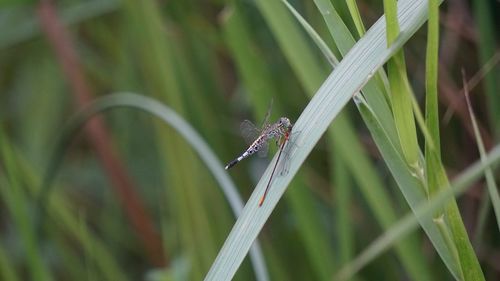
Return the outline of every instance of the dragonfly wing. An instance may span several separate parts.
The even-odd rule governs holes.
[[[241,133],[247,144],[251,144],[256,140],[260,133],[260,131],[252,122],[248,120],[244,120],[241,124],[240,127]]]
[[[296,139],[300,131],[292,131],[291,135],[290,136],[286,142],[283,148],[283,154],[282,156],[283,158],[278,168],[278,175],[283,176],[287,174],[288,174],[290,167],[290,158],[292,151],[296,150],[298,148],[298,144],[296,143]]]
[[[269,120],[271,113],[273,104],[273,100],[272,97],[269,105],[265,116],[262,123],[261,128],[264,129],[267,125],[268,123],[269,125]]]
[[[263,157],[267,156],[267,155],[269,148],[269,143],[267,142],[265,142],[261,147],[257,153],[259,157]]]
[[[285,151],[284,150],[283,155],[284,153],[282,161],[281,160],[279,164],[278,162],[279,167],[278,168],[278,175],[280,176],[284,176],[288,174],[290,167],[290,154]]]

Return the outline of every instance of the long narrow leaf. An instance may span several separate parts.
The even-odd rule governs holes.
[[[234,226],[205,279],[210,280],[228,280],[232,278],[246,255],[250,247],[294,176],[321,136],[352,96],[362,88],[379,68],[394,54],[425,21],[427,8],[426,1],[414,1],[404,0],[399,2],[398,16],[400,16],[401,30],[400,35],[388,49],[384,33],[385,21],[382,17],[349,52],[323,84],[297,121],[294,127],[295,135],[292,136],[287,152],[290,156],[289,173],[282,177],[275,178],[271,187],[271,191],[263,207],[258,208],[258,200],[264,189],[271,172],[271,166],[267,169],[245,207],[243,213]],[[270,165],[274,164],[275,158]]]
[[[332,150],[337,150],[347,164],[355,178],[375,217],[385,230],[396,220],[395,210],[391,206],[391,201],[384,186],[371,165],[355,135],[350,128],[348,119],[340,115],[329,130],[328,134],[339,148]],[[346,53],[356,43],[333,6],[328,0],[317,0],[316,2],[324,17],[335,41],[339,46],[340,53]],[[396,250],[403,264],[412,278],[423,278],[430,281],[430,273],[425,264],[425,259],[418,249],[417,239],[406,239],[397,245]],[[371,97],[372,104],[380,114],[379,118],[383,118],[390,124],[394,123],[389,109],[383,98],[382,93],[376,88],[373,79],[363,89],[364,96]],[[333,67],[337,60],[320,37],[286,1],[288,9],[289,8],[316,43]],[[395,126],[386,125],[384,129],[389,130]],[[395,133],[392,139],[397,139]],[[354,96],[361,95],[357,92]]]
[[[51,188],[51,182],[55,175],[57,168],[61,162],[65,150],[79,128],[92,116],[103,111],[119,107],[132,107],[142,110],[160,118],[178,131],[199,155],[220,185],[233,211],[236,216],[240,215],[243,205],[236,188],[227,174],[222,167],[224,167],[209,147],[190,125],[180,117],[172,110],[153,99],[135,94],[127,93],[120,93],[106,96],[95,101],[72,119],[61,136],[58,145],[56,146],[57,150],[54,154],[45,177],[44,185],[41,191],[42,196],[48,196]],[[258,242],[257,241],[251,251],[251,258],[254,268],[258,280],[268,280],[267,271]]]
[[[336,277],[335,280],[340,280],[347,279],[352,276],[372,260],[410,232],[416,229],[420,220],[425,217],[430,219],[435,211],[452,198],[461,194],[467,190],[473,182],[480,178],[486,169],[490,169],[493,165],[500,162],[500,144],[489,153],[484,161],[479,161],[475,163],[468,168],[452,183],[450,188],[442,190],[434,197],[429,201],[423,202],[415,209],[413,213],[409,213],[388,231],[371,243],[354,261],[343,268]]]
[[[488,188],[489,196],[491,199],[497,223],[498,228],[500,233],[500,197],[498,192],[498,188],[495,181],[491,168],[486,168],[485,173],[486,183]],[[478,148],[480,155],[481,160],[483,163],[487,160],[486,152],[483,141],[481,137],[480,133],[476,119],[470,100],[469,96],[467,83],[464,76],[463,78],[464,90],[466,101],[474,131]]]
[[[403,153],[408,164],[417,172],[420,170],[419,159],[419,149],[417,139],[415,123],[413,113],[411,98],[411,93],[408,80],[403,50],[401,48],[388,63],[387,67],[391,92],[392,109]],[[400,31],[398,20],[396,13],[398,2],[395,0],[384,0],[384,10],[387,20],[387,30],[386,34],[388,47],[396,39]]]
[[[235,57],[239,72],[243,79],[245,87],[249,90],[247,95],[250,99],[255,108],[257,118],[261,118],[267,112],[267,107],[270,97],[279,97],[274,82],[269,78],[272,76],[262,56],[255,50],[259,50],[252,39],[245,20],[244,15],[239,9],[238,5],[235,5],[231,8],[227,7],[224,14],[225,34],[230,47]],[[324,227],[319,217],[315,207],[313,198],[301,179],[297,177],[294,183],[297,187],[293,191],[289,193],[288,200],[290,203],[290,209],[291,215],[297,219],[297,223],[302,226],[297,231],[305,246],[305,252],[307,256],[311,261],[311,266],[319,280],[328,280],[333,271],[334,258],[331,252],[329,240],[325,232]],[[273,112],[283,113],[279,102],[272,107]]]

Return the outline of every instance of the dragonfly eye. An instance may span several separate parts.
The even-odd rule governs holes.
[[[287,128],[291,127],[291,123],[289,119],[285,117],[281,117],[279,121],[279,124]]]

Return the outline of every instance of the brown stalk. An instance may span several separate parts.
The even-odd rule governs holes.
[[[445,69],[445,67],[440,67],[439,72],[439,76],[440,78],[438,87],[440,91],[440,101],[446,105],[456,113],[467,132],[469,136],[474,137],[474,132],[470,121],[470,117],[468,113],[466,105],[462,101],[459,94],[463,93],[463,90],[459,89],[455,84],[449,74]],[[478,121],[478,126],[482,136],[486,148],[489,149],[492,147],[492,139],[489,133],[483,125]]]
[[[135,190],[137,186],[127,172],[112,144],[111,139],[102,118],[96,117],[88,122],[84,129],[85,135],[98,157],[110,181],[114,191],[119,199],[131,223],[136,234],[141,240],[146,250],[147,255],[151,263],[157,266],[165,265],[160,236],[156,230],[150,215],[147,211]],[[42,0],[38,6],[37,13],[43,32],[54,50],[57,59],[68,81],[75,99],[77,108],[82,108],[92,100],[94,95],[87,82],[73,44],[67,31],[61,22],[53,2],[49,0]]]

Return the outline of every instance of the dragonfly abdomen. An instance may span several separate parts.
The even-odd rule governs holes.
[[[235,165],[239,162],[248,157],[252,155],[261,149],[263,145],[267,140],[267,139],[266,135],[262,135],[253,142],[249,147],[243,154],[226,165],[225,169],[227,170]]]

